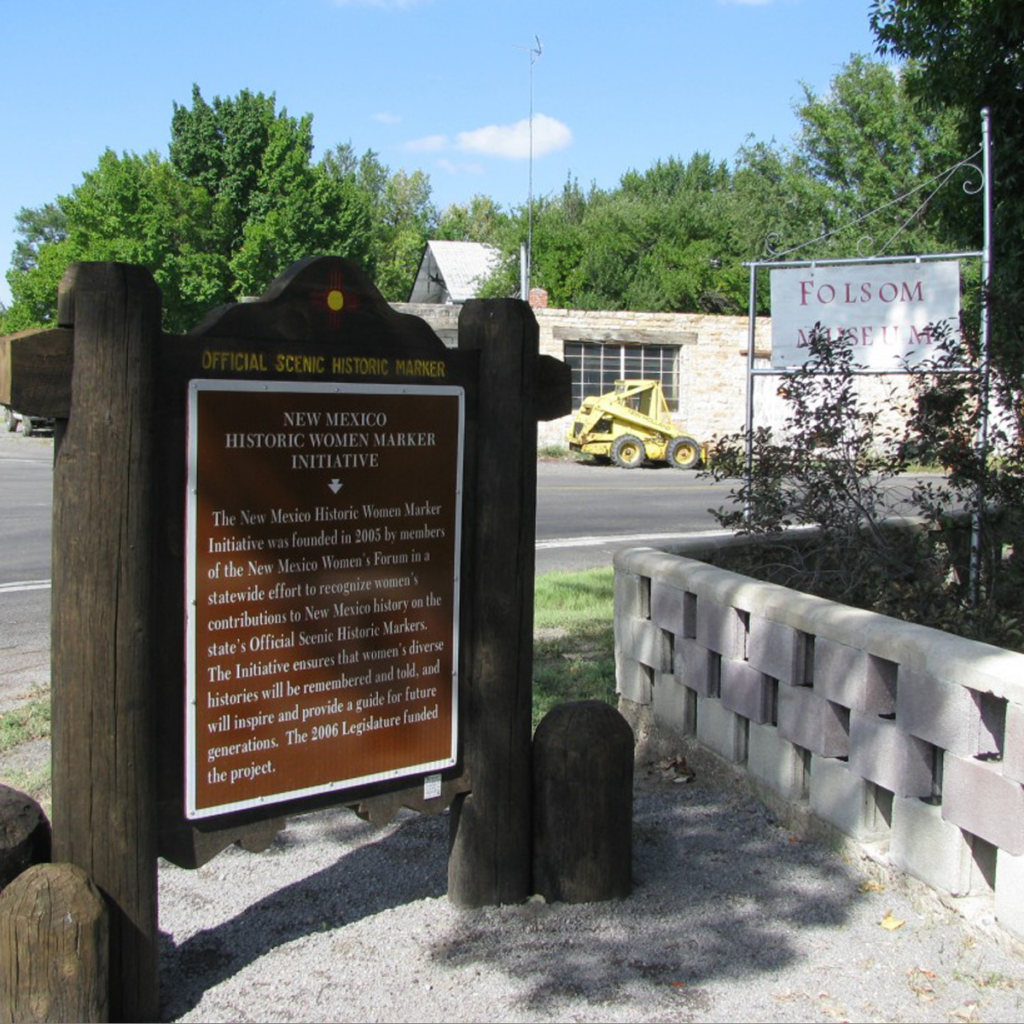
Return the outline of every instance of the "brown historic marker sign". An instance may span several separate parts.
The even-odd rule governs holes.
[[[192,380],[188,388],[186,815],[197,819],[449,768],[457,761],[459,576],[465,405],[463,388],[448,386],[278,382],[258,380]]]
[[[253,852],[266,847],[284,814],[345,802],[373,821],[387,821],[400,806],[432,813],[450,806],[449,897],[464,907],[519,903],[533,891],[531,699],[536,422],[570,412],[569,368],[538,353],[536,320],[524,302],[470,300],[460,314],[458,348],[447,349],[422,319],[393,312],[360,269],[336,257],[314,257],[293,265],[256,301],[222,306],[183,337],[161,333],[161,297],[149,271],[121,263],[77,263],[65,274],[58,301],[59,329],[0,339],[0,400],[29,414],[55,417],[53,596],[53,856],[83,869],[109,902],[110,1020],[159,1019],[157,857],[197,868],[234,842]],[[49,912],[47,884],[36,889],[39,921]]]

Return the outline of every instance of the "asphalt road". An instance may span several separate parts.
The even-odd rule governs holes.
[[[26,698],[35,686],[45,686],[49,679],[50,556],[53,439],[43,436],[28,438],[2,431],[0,435],[0,712]]]
[[[727,502],[729,486],[698,478],[697,472],[648,467],[633,470],[571,462],[542,462],[538,464],[537,572],[609,564],[616,548],[716,528],[708,509]],[[0,588],[48,581],[50,573],[50,533],[53,442],[47,435],[28,438],[0,431]]]
[[[538,464],[538,490],[536,568],[537,573],[610,565],[619,548],[662,542],[718,528],[710,509],[729,505],[733,483],[716,484],[693,471],[680,471],[665,467],[646,467],[630,470],[587,463],[543,461]],[[0,431],[0,681],[48,679],[50,546],[53,440],[45,435],[26,438]],[[0,711],[4,699],[0,687]]]
[[[729,503],[730,484],[716,484],[699,476],[697,472],[651,467],[628,470],[594,464],[567,462],[541,462],[538,467],[537,547],[537,573],[578,569],[610,564],[617,548],[653,543],[718,528],[709,510]]]
[[[584,463],[546,461],[538,463],[538,504],[537,515],[538,571],[548,571],[566,560],[574,567],[606,564],[617,547],[634,543],[634,538],[657,539],[716,528],[708,509],[727,503],[730,486],[699,478],[697,472],[651,467],[629,470]],[[52,436],[25,437],[0,431],[0,584],[49,578],[51,485],[53,448]],[[562,557],[549,554],[561,550],[591,551],[587,555]]]
[[[707,509],[725,503],[728,487],[698,479],[696,472],[649,468],[621,470],[614,467],[564,462],[541,462],[538,468],[537,573],[609,565],[616,549],[714,528],[715,524]],[[12,701],[23,699],[33,686],[47,684],[49,676],[49,624],[53,438],[44,434],[27,438],[0,430],[0,708],[0,712]]]

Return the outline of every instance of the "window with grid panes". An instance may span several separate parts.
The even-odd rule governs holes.
[[[572,372],[573,409],[578,409],[585,397],[596,396],[612,391],[616,380],[625,379],[651,379],[660,381],[670,410],[678,412],[678,363],[679,347],[622,343],[602,343],[582,341],[564,341],[564,360]]]

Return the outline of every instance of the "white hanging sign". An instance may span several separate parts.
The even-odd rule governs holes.
[[[954,336],[959,333],[960,297],[959,263],[952,260],[915,263],[868,263],[773,269],[770,274],[772,330],[772,367],[791,368],[802,366],[808,359],[808,340],[817,323],[834,339],[846,334],[853,342],[856,367],[875,370],[903,368],[904,359],[911,367],[935,352],[934,326],[945,322]]]

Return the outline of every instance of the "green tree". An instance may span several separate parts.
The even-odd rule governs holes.
[[[531,285],[548,290],[550,305],[581,307],[579,294],[582,283],[580,263],[583,255],[583,222],[588,201],[575,180],[569,179],[558,197],[541,197],[535,200],[532,213],[533,229],[533,261]],[[496,268],[480,290],[483,297],[504,297],[518,295],[520,288],[520,247],[527,241],[530,213],[525,204],[513,210],[502,218],[493,222],[493,232],[488,241],[500,250],[500,259]]]
[[[171,127],[170,161],[183,177],[202,187],[214,202],[215,220],[220,236],[218,249],[225,259],[226,274],[222,277],[220,302],[234,296],[260,293],[270,280],[298,258],[313,254],[343,255],[365,264],[368,256],[368,205],[347,175],[325,161],[315,168],[311,162],[313,147],[312,116],[290,117],[285,109],[277,111],[275,97],[243,90],[235,97],[207,103],[194,85],[191,108],[175,106]],[[342,153],[340,146],[333,154],[336,160]]]
[[[735,172],[705,153],[694,154],[687,162],[678,158],[661,159],[645,171],[629,170],[614,190],[583,189],[571,178],[558,195],[536,201],[533,218],[533,283],[548,290],[551,304],[587,309],[627,309],[736,313],[744,309],[749,279],[742,261],[757,257],[769,227],[780,231],[783,225],[765,221],[784,205],[779,197],[794,181],[799,183],[805,196],[815,185],[807,172],[768,147],[759,147],[760,165],[750,160]],[[485,294],[513,294],[517,291],[519,243],[526,235],[526,210],[514,211],[495,236],[504,256],[502,266],[486,285]],[[785,172],[772,181],[764,172],[770,163]]]
[[[66,265],[66,257],[61,256],[67,246],[61,246],[67,237],[67,217],[58,200],[37,208],[22,208],[15,217],[16,230],[20,236],[15,245],[8,277],[12,291],[12,307],[0,309],[0,333],[11,333],[44,323],[55,309],[56,286]]]
[[[358,166],[358,161],[350,140],[344,143],[340,143],[325,152],[320,161],[320,169],[328,176],[336,179],[354,181]]]
[[[735,201],[732,224],[733,251],[758,260],[772,253],[788,253],[791,259],[931,252],[963,248],[968,242],[951,232],[948,211],[971,201],[960,188],[966,180],[962,172],[939,189],[935,176],[955,165],[961,158],[954,113],[921,103],[910,91],[906,71],[855,55],[836,75],[823,95],[804,85],[802,98],[795,108],[801,128],[791,147],[751,140],[741,151],[734,174]],[[763,274],[757,303],[760,312],[768,312],[767,278]]]
[[[991,110],[993,143],[995,280],[994,292],[1001,300],[993,306],[998,324],[993,351],[999,359],[1019,359],[1021,350],[1016,340],[1020,308],[1008,309],[1008,297],[1018,293],[1024,280],[1024,60],[1024,5],[1015,0],[876,0],[871,5],[870,21],[881,52],[908,59],[907,80],[910,93],[933,106],[945,107],[956,120],[960,149],[964,157],[976,151],[980,140],[980,109],[987,107]],[[947,233],[973,249],[982,242],[981,212],[976,201],[952,205],[943,211]]]
[[[213,207],[204,191],[182,180],[156,153],[118,155],[109,149],[70,195],[59,197],[55,205],[60,213],[63,237],[39,244],[30,262],[7,273],[14,301],[4,320],[4,330],[11,331],[52,322],[55,312],[57,286],[68,264],[80,260],[119,260],[148,266],[164,293],[165,323],[176,328],[194,321],[220,298],[215,282],[222,262],[211,250],[216,237],[212,229]]]
[[[275,98],[244,90],[236,97],[207,104],[196,86],[191,107],[174,106],[169,161],[154,153],[117,155],[108,150],[71,193],[36,210],[23,210],[17,219],[21,235],[8,278],[14,299],[1,324],[6,332],[53,321],[57,285],[68,263],[77,260],[117,260],[147,265],[164,293],[164,327],[176,331],[186,330],[212,307],[242,295],[259,293],[294,260],[312,254],[343,255],[366,265],[371,256],[370,200],[351,175],[325,164],[312,165],[312,116],[296,118],[276,109]]]
[[[41,246],[59,242],[67,237],[67,217],[57,202],[49,202],[38,208],[22,208],[15,216],[16,233],[21,236],[16,243],[12,258],[12,267],[17,270],[28,271],[37,264]]]
[[[509,223],[509,218],[490,197],[483,195],[475,195],[467,204],[453,204],[446,208],[439,220],[434,235],[437,239],[456,241],[470,241],[491,244],[500,244]]]
[[[780,251],[818,238],[833,227],[829,214],[828,187],[808,173],[801,158],[793,151],[774,144],[750,139],[740,151],[734,173],[734,206],[730,231],[735,251],[746,254],[745,259],[755,260],[765,258],[771,251]],[[821,247],[804,255],[824,255]],[[767,312],[766,304],[760,311]]]
[[[117,155],[108,150],[100,159],[96,169],[86,174],[81,184],[62,202],[68,218],[69,257],[73,260],[115,260],[148,266],[164,294],[165,323],[182,330],[220,300],[219,279],[223,276],[224,260],[218,253],[214,204],[204,190],[182,179],[168,163],[152,152],[139,156],[132,154]]]
[[[401,169],[393,173],[372,149],[357,158],[350,143],[344,143],[325,153],[319,166],[328,179],[344,182],[353,189],[365,208],[368,220],[364,264],[384,296],[391,301],[403,301],[408,298],[427,240],[434,236],[438,218],[437,212],[430,200],[431,188],[429,177],[420,170],[410,174]]]
[[[948,107],[956,114],[964,154],[976,150],[980,137],[979,112],[984,106],[991,109],[995,136],[994,159],[1001,207],[1018,227],[1024,198],[1024,66],[1020,57],[1024,46],[1024,7],[1016,0],[872,0],[870,22],[881,52],[910,60],[907,73],[910,91],[935,105]],[[1016,252],[1021,246],[1019,229],[1016,238],[1004,238],[1002,242]]]
[[[437,221],[437,212],[430,201],[431,189],[429,177],[419,170],[409,174],[400,170],[386,178],[373,214],[370,259],[376,283],[384,297],[392,301],[403,301],[408,298],[424,249]]]
[[[311,115],[298,120],[278,119],[271,124],[254,190],[251,194],[249,215],[243,227],[241,239],[230,261],[234,289],[241,294],[259,294],[271,279],[296,260],[311,254],[341,255],[365,263],[368,247],[369,220],[367,203],[351,180],[328,174],[323,165],[313,166],[310,162],[313,144]]]
[[[827,207],[837,225],[880,212],[858,224],[858,234],[873,232],[876,250],[898,232],[893,244],[897,252],[933,251],[940,245],[941,211],[951,198],[960,204],[962,179],[936,193],[923,217],[914,214],[933,190],[918,188],[960,159],[956,137],[957,119],[954,112],[920,103],[908,92],[908,79],[902,71],[855,54],[832,81],[829,93],[822,97],[804,85],[804,100],[797,108],[802,127],[798,145],[799,154],[809,174],[827,189]],[[912,193],[911,200],[890,208],[897,197]]]
[[[738,311],[742,290],[736,295],[733,269],[738,260],[729,233],[733,199],[732,176],[725,163],[715,163],[707,153],[696,153],[686,163],[676,158],[657,162],[643,174],[632,170],[622,177],[619,188],[608,193],[592,189],[584,204],[580,195],[565,195],[567,212],[576,208],[578,261],[571,265],[578,301],[583,308],[627,308],[672,311]]]
[[[69,263],[75,259],[66,240],[41,246],[34,263],[29,269],[22,271],[10,270],[7,275],[12,297],[11,305],[5,310],[0,321],[0,333],[11,333],[53,323],[56,313],[56,301],[58,285]]]
[[[938,191],[924,184],[959,160],[955,114],[921,103],[911,94],[904,71],[854,55],[833,79],[823,96],[804,84],[802,100],[795,107],[801,129],[791,149],[755,142],[742,149],[735,176],[748,241],[751,230],[761,232],[783,250],[811,243],[827,233],[832,237],[799,250],[804,257],[935,251],[949,241],[941,209],[962,202],[961,179]]]
[[[276,97],[243,90],[234,98],[216,97],[211,105],[204,100],[198,85],[193,85],[191,107],[174,105],[169,153],[171,163],[182,177],[201,187],[216,203],[220,228],[232,248],[239,243],[254,202],[258,202],[261,174],[274,123],[291,130],[294,144],[304,150],[308,161],[310,143],[300,124],[284,111],[276,112]]]

